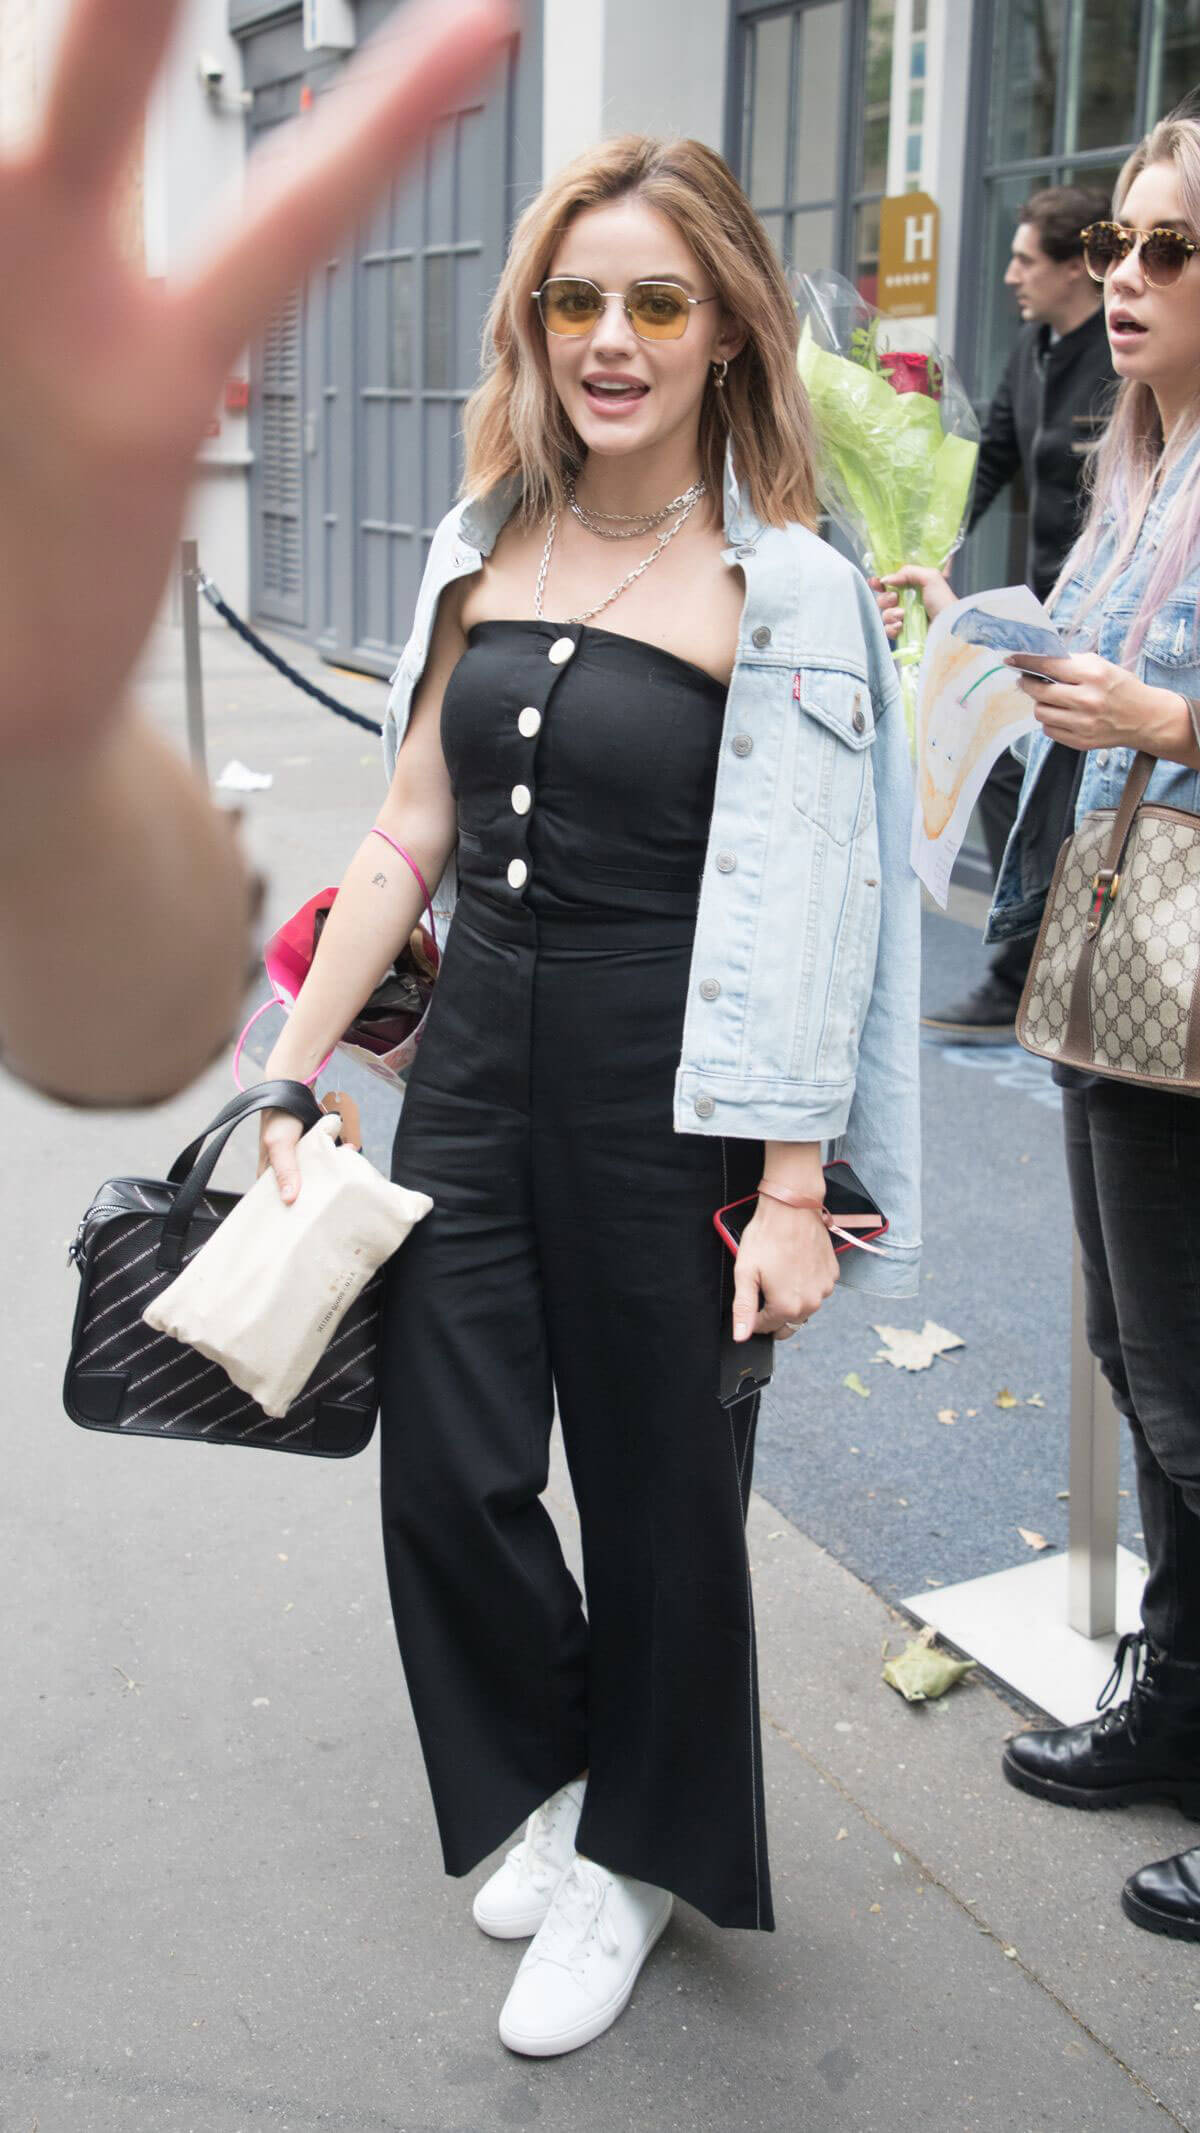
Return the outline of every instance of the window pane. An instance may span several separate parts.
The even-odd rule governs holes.
[[[880,225],[880,206],[878,202],[863,204],[857,211],[855,218],[854,282],[860,294],[869,304],[876,305],[878,300],[878,272]]]
[[[753,205],[780,206],[785,198],[787,126],[789,105],[792,17],[787,13],[754,24],[746,60],[752,68],[752,105],[748,144],[749,194]]]
[[[799,40],[796,129],[793,152],[790,200],[829,199],[837,193],[837,164],[841,73],[846,11],[845,0],[826,0],[826,4],[804,9],[798,18]]]
[[[1062,41],[1064,0],[998,0],[995,17],[988,160],[994,164],[1045,155],[1052,151],[1058,70]]]
[[[424,282],[425,306],[424,335],[425,365],[424,386],[433,390],[445,390],[451,387],[451,259],[445,254],[426,255]]]
[[[790,219],[791,225],[789,263],[802,273],[833,266],[834,216],[832,209],[817,209],[794,214]]]
[[[978,395],[986,400],[994,390],[1021,325],[1016,303],[1003,278],[1010,255],[1017,211],[1027,197],[1051,182],[1048,173],[1004,179],[988,186],[984,245],[980,265],[980,313],[983,325],[979,340],[978,377],[974,382]]]
[[[413,382],[414,285],[412,259],[393,260],[391,271],[391,297],[392,303],[391,332],[388,340],[389,356],[388,386],[393,390],[412,391]]]
[[[1136,126],[1135,110],[1140,36],[1140,10],[1125,0],[1086,0],[1082,9],[1077,11],[1070,70],[1065,146],[1068,152],[1117,145],[1133,138]]]
[[[786,218],[782,213],[764,214],[760,219],[769,239],[781,260],[785,259],[785,240],[784,227]]]
[[[1153,124],[1200,84],[1200,0],[1154,0],[1154,28],[1151,103],[1146,123]]]
[[[868,16],[865,63],[863,130],[858,190],[886,192],[892,62],[894,35],[894,0],[871,0]]]

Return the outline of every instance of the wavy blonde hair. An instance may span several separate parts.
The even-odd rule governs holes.
[[[1145,513],[1159,482],[1190,445],[1200,424],[1200,389],[1165,438],[1154,392],[1148,383],[1127,377],[1120,382],[1105,433],[1091,455],[1086,478],[1090,502],[1085,523],[1050,596],[1051,607],[1068,580],[1087,570],[1101,542],[1110,509],[1122,530],[1114,557],[1071,620],[1074,629],[1089,619],[1094,636],[1111,586],[1128,565],[1137,543]],[[1177,489],[1159,528],[1158,555],[1122,645],[1121,662],[1133,663],[1153,616],[1200,559],[1200,484],[1193,480]],[[1172,167],[1178,180],[1183,212],[1194,233],[1200,235],[1200,123],[1190,102],[1157,123],[1123,165],[1114,188],[1112,211],[1117,219],[1136,177],[1158,163]],[[1185,272],[1200,273],[1200,261],[1191,259]]]
[[[746,345],[729,364],[726,385],[718,392],[709,373],[701,405],[699,431],[700,464],[712,498],[721,499],[727,436],[732,432],[738,476],[758,517],[765,523],[816,525],[815,440],[808,400],[796,372],[797,318],[783,272],[764,229],[725,162],[701,141],[626,135],[606,140],[582,154],[550,181],[522,213],[484,326],[483,378],[464,408],[465,460],[462,493],[477,495],[516,475],[522,482],[521,518],[528,523],[564,507],[566,477],[580,468],[586,451],[551,382],[544,331],[530,293],[540,286],[569,224],[587,208],[635,194],[673,221],[710,279],[724,309],[747,333]]]

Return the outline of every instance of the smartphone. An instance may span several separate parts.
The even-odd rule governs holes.
[[[842,1238],[832,1237],[835,1253],[840,1254],[851,1248],[854,1238],[868,1244],[888,1232],[888,1221],[847,1162],[839,1158],[824,1166],[826,1207],[839,1227],[853,1233]],[[713,1216],[714,1228],[735,1257],[743,1231],[757,1210],[758,1196],[754,1194],[718,1209]]]
[[[770,1383],[774,1365],[776,1344],[773,1335],[757,1333],[742,1342],[734,1341],[730,1314],[727,1308],[721,1331],[718,1398],[721,1406],[730,1407],[752,1394],[762,1391]]]

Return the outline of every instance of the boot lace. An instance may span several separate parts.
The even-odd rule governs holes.
[[[576,1855],[558,1886],[551,1907],[529,1952],[577,1975],[593,1941],[610,1957],[619,1951],[619,1939],[605,1906],[610,1880],[590,1862]]]
[[[1132,1745],[1138,1742],[1141,1695],[1147,1684],[1145,1679],[1149,1640],[1145,1630],[1123,1634],[1115,1648],[1113,1668],[1097,1699],[1096,1709],[1103,1713],[1096,1730],[1108,1734],[1124,1728]],[[1126,1660],[1132,1656],[1129,1695],[1114,1707],[1113,1700],[1120,1686]]]

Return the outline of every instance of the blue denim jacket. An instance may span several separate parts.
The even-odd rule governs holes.
[[[1115,663],[1155,561],[1163,515],[1180,486],[1200,475],[1200,435],[1198,431],[1149,506],[1132,556],[1106,595],[1102,613],[1077,626],[1072,622],[1089,588],[1110,565],[1121,529],[1111,511],[1091,567],[1065,582],[1054,617],[1072,650],[1093,651]],[[1059,829],[1065,838],[1067,826],[1039,824],[1038,783],[1054,744],[1039,730],[1013,750],[1024,757],[1025,770],[1017,816],[998,876],[985,937],[996,942],[1035,931],[1040,923],[1052,875]],[[1197,630],[1197,603],[1200,598],[1200,554],[1191,559],[1184,579],[1152,617],[1133,671],[1149,684],[1175,690],[1187,697],[1200,697],[1200,635]],[[1135,752],[1127,748],[1088,750],[1075,809],[1075,828],[1089,812],[1117,807]],[[1200,813],[1200,773],[1163,759],[1152,772],[1147,797],[1157,802]]]
[[[675,1130],[720,1136],[822,1142],[849,1160],[890,1219],[881,1257],[851,1250],[840,1261],[843,1281],[892,1296],[915,1292],[919,1261],[918,887],[908,861],[912,798],[908,746],[893,663],[875,603],[860,572],[802,527],[766,528],[750,511],[726,462],[724,561],[745,573],[746,595],[725,717],[674,1098]],[[448,583],[477,571],[518,500],[514,485],[454,507],[434,533],[410,637],[393,675],[383,741],[389,777],[428,654],[440,593]],[[448,913],[456,891],[452,863],[435,900]]]

